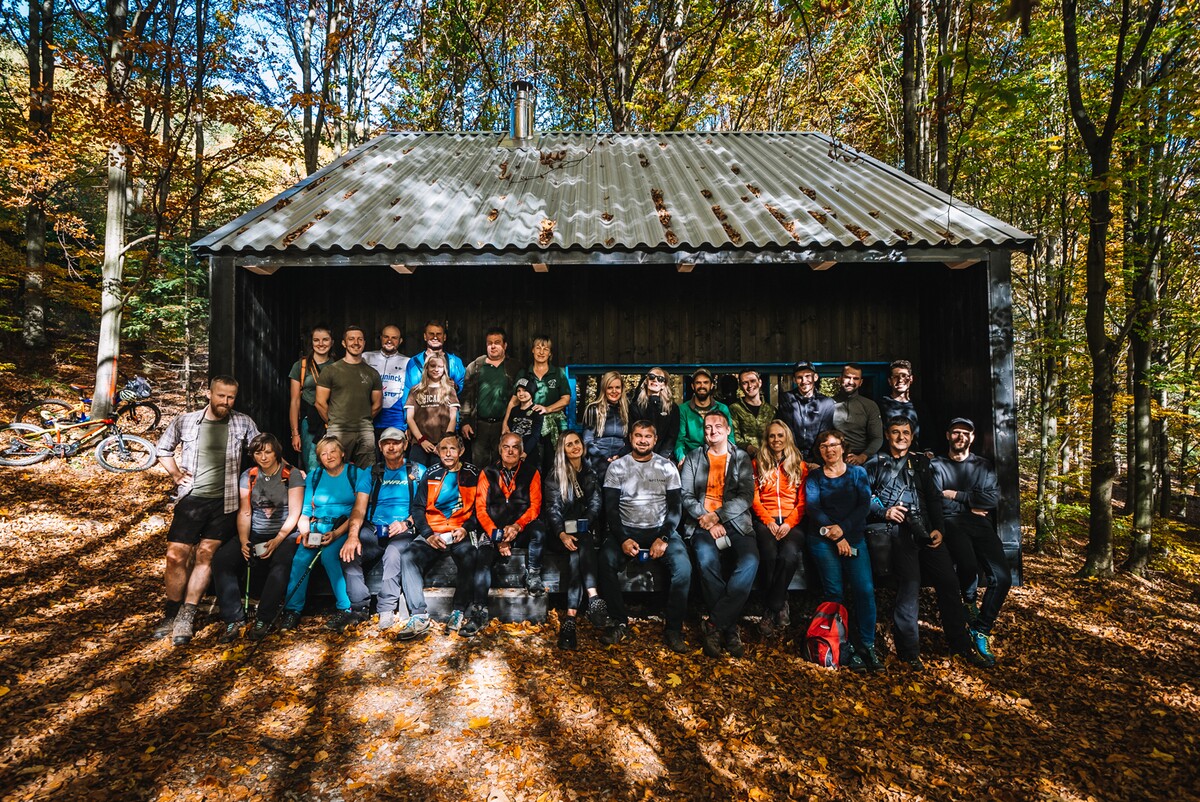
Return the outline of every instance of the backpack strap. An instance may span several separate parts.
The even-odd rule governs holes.
[[[258,467],[254,466],[249,469],[249,494],[252,496],[255,484],[257,480],[259,471]]]
[[[377,462],[372,469],[372,486],[369,497],[366,518],[368,522],[372,522],[376,509],[384,475],[384,466]]]

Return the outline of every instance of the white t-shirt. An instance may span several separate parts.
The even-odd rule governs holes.
[[[366,352],[362,356],[363,362],[373,368],[380,374],[382,382],[382,409],[374,421],[375,428],[385,428],[394,426],[403,430],[407,428],[403,407],[400,402],[404,396],[407,367],[410,357],[397,353],[387,357],[379,350]]]
[[[627,527],[642,529],[653,529],[663,526],[667,512],[667,493],[672,490],[681,490],[680,474],[672,461],[655,453],[648,462],[638,462],[631,454],[623,456],[609,465],[604,484],[605,488],[615,488],[621,491],[619,510],[620,520]]]

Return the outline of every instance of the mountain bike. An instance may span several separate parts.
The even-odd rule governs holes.
[[[123,431],[115,418],[67,423],[53,418],[45,427],[24,423],[14,423],[0,430],[0,465],[14,467],[33,465],[54,456],[68,458],[95,443],[94,458],[104,469],[115,472],[134,472],[149,469],[157,460],[157,446],[146,439]]]
[[[120,391],[114,417],[123,431],[140,435],[156,431],[161,419],[161,411],[153,401],[148,400],[152,393],[151,386],[147,379],[139,376],[128,381]],[[57,398],[46,398],[34,400],[20,409],[13,422],[45,427],[55,420],[68,424],[89,422],[91,410],[91,398],[85,396],[87,388],[74,384],[70,387],[78,393],[78,399],[74,402]]]

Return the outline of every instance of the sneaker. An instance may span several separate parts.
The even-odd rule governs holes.
[[[686,643],[682,632],[678,630],[666,630],[664,633],[664,643],[670,650],[678,654],[685,654],[690,651]]]
[[[391,628],[395,622],[395,611],[382,611],[379,613],[378,620],[376,625],[379,630],[385,630]]]
[[[398,636],[400,640],[411,640],[423,636],[428,633],[431,626],[428,614],[417,614],[419,615],[410,616],[399,631]]]
[[[776,621],[779,628],[781,629],[785,629],[791,625],[789,604],[786,601],[783,607],[778,613]]]
[[[233,642],[239,638],[246,622],[244,619],[239,621],[225,623],[224,631],[218,638],[218,644],[228,644]]]
[[[282,614],[280,618],[279,627],[280,631],[291,630],[298,628],[301,620],[301,616],[300,612],[287,609]]]
[[[270,632],[270,622],[264,618],[258,618],[255,621],[248,634],[248,638],[254,642],[260,641],[266,637]]]
[[[577,628],[575,616],[567,616],[561,623],[558,634],[558,648],[565,650],[574,650],[578,648],[577,639]]]
[[[738,628],[735,626],[720,633],[721,644],[725,651],[735,658],[741,658],[744,654],[744,645],[741,640]]]
[[[615,624],[609,626],[600,638],[601,642],[607,645],[616,645],[632,639],[632,635],[627,624]]]
[[[868,671],[873,672],[879,672],[885,670],[885,664],[879,656],[874,646],[864,648],[863,659]]]
[[[969,630],[976,649],[983,658],[988,662],[990,666],[994,666],[996,662],[995,656],[991,649],[991,635],[973,627]]]
[[[526,573],[526,589],[531,596],[538,597],[545,595],[546,591],[541,569],[528,569]]]
[[[171,634],[174,646],[182,646],[188,644],[194,636],[194,621],[197,610],[196,605],[185,603],[181,607],[175,618]]]
[[[371,617],[369,603],[366,606],[352,607],[351,611],[354,616],[356,623],[363,623],[369,621]]]
[[[720,638],[716,628],[711,620],[707,619],[701,623],[700,633],[702,644],[703,653],[707,656],[713,658],[719,658],[721,654]]]
[[[764,638],[773,638],[777,633],[777,629],[776,624],[777,614],[766,610],[760,618],[757,627],[759,634]]]
[[[345,629],[358,623],[357,615],[351,610],[338,610],[325,622],[325,629],[338,633],[342,633]]]
[[[958,660],[976,668],[990,668],[994,666],[994,662],[989,662],[976,648],[973,641],[971,646],[963,650],[955,652],[953,656]]]
[[[489,620],[487,608],[476,604],[472,609],[470,616],[465,618],[458,632],[461,637],[472,637],[488,625]]]
[[[606,629],[610,623],[607,605],[603,598],[596,596],[589,599],[587,606],[587,616],[592,625],[598,629]]]
[[[444,632],[448,634],[459,631],[463,624],[464,620],[464,614],[462,610],[454,609],[446,621]]]
[[[980,616],[980,611],[975,601],[971,600],[963,603],[964,612],[968,626],[973,627],[977,624]]]
[[[154,626],[151,635],[151,639],[156,640],[162,639],[172,634],[175,620],[175,616],[163,616]]]

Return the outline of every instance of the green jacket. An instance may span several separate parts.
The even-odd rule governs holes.
[[[732,427],[738,443],[747,451],[760,449],[764,427],[776,417],[776,408],[768,402],[764,401],[758,409],[757,418],[751,409],[744,403],[744,399],[740,398],[730,405],[729,409],[732,416]]]
[[[697,411],[694,405],[694,399],[688,402],[679,406],[679,433],[674,452],[674,458],[677,463],[681,461],[686,454],[704,443],[703,415],[710,411],[719,411],[725,416],[730,426],[729,443],[736,444],[733,428],[733,421],[728,407],[715,399],[710,406],[702,411]]]

